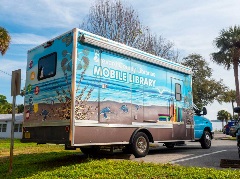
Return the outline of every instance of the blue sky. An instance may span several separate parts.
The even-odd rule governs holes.
[[[192,53],[197,53],[201,55],[208,61],[210,66],[213,70],[213,76],[216,80],[223,79],[225,84],[231,89],[235,89],[233,73],[233,70],[228,71],[221,67],[211,63],[209,54],[216,51],[213,44],[213,40],[218,36],[221,29],[236,25],[240,25],[240,17],[238,14],[240,7],[240,0],[213,0],[209,1],[205,0],[180,0],[152,0],[148,1],[142,0],[128,0],[127,3],[132,5],[134,9],[138,12],[141,21],[155,33],[173,42],[180,53],[182,58]],[[11,72],[18,69],[22,69],[22,87],[24,86],[25,80],[25,73],[27,54],[27,50],[36,46],[81,24],[83,18],[88,14],[90,6],[96,1],[92,0],[40,0],[36,1],[22,0],[1,0],[0,13],[0,25],[8,30],[12,38],[10,48],[4,56],[0,56],[0,94],[7,96],[7,101],[12,102],[10,94],[11,85]],[[207,107],[208,111],[207,117],[211,119],[216,119],[217,112],[222,109],[228,110],[231,113],[231,103],[220,105],[216,102]],[[23,97],[17,97],[17,104],[23,103]]]

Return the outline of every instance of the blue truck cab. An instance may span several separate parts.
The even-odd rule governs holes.
[[[207,113],[207,111],[205,107],[204,106],[202,111],[198,109],[196,107],[194,108],[195,114],[193,118],[194,120],[194,139],[195,141],[199,141],[201,144],[202,148],[206,148],[206,149],[211,147],[211,140],[212,140],[214,136],[214,132],[212,126],[212,124],[210,120],[204,117]]]

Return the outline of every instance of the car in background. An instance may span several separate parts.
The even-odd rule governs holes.
[[[226,124],[223,129],[223,134],[226,134],[226,128],[228,128],[228,125]]]
[[[229,122],[224,126],[223,130],[223,134],[230,135],[230,128],[233,126],[235,126],[235,121],[231,121]]]
[[[237,144],[239,157],[240,160],[240,124],[239,122],[236,133]]]
[[[231,126],[229,130],[229,135],[233,137],[237,137],[236,136],[237,125],[233,125],[235,126]]]

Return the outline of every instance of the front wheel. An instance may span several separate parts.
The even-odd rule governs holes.
[[[239,158],[240,160],[240,146],[238,149]]]
[[[240,135],[238,133],[237,138],[237,144],[239,157],[240,160]],[[239,128],[238,130],[240,130]]]
[[[138,132],[134,137],[133,142],[131,146],[133,155],[137,158],[144,157],[148,154],[149,150],[149,140],[146,134],[142,132]]]
[[[201,147],[204,149],[209,149],[211,146],[211,136],[209,132],[208,131],[204,131],[204,132],[201,139],[200,138]]]

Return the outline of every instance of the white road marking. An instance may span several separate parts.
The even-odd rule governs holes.
[[[171,163],[176,163],[185,161],[194,159],[203,157],[214,154],[224,152],[228,150],[220,150],[222,151],[218,151],[206,154],[196,156],[188,158],[177,160],[169,162]]]

